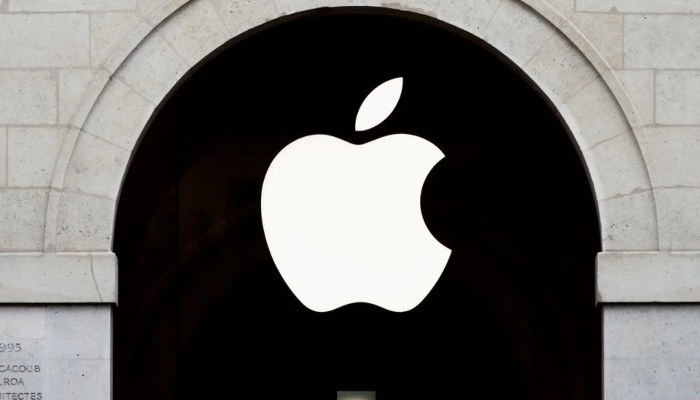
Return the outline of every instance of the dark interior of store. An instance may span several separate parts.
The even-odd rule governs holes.
[[[142,137],[123,184],[117,211],[114,248],[119,260],[119,304],[114,309],[114,398],[119,400],[162,399],[278,399],[333,400],[337,391],[375,391],[378,400],[490,398],[494,399],[591,400],[601,398],[602,362],[600,308],[595,305],[595,256],[601,246],[594,194],[577,148],[553,107],[517,69],[478,39],[435,20],[406,13],[356,8],[320,10],[271,22],[227,44],[195,70],[164,100]],[[263,179],[272,160],[288,143],[310,134],[327,134],[358,145],[395,133],[412,134],[429,140],[446,154],[426,178],[420,200],[424,221],[435,238],[453,251],[443,273],[424,301],[410,311],[395,313],[370,304],[353,303],[322,314],[306,308],[289,289],[272,260],[262,228],[260,202]],[[384,122],[366,132],[354,132],[356,114],[365,97],[378,85],[397,76],[405,78],[399,105]]]

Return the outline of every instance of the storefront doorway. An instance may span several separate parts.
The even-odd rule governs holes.
[[[450,399],[467,397],[467,392],[490,393],[493,398],[552,399],[599,399],[601,394],[600,310],[595,307],[594,259],[600,242],[594,198],[582,162],[564,126],[533,86],[484,43],[438,22],[411,14],[361,8],[322,10],[273,22],[229,44],[197,70],[165,101],[146,132],[131,163],[120,197],[113,248],[119,259],[119,306],[115,311],[114,331],[115,399],[274,398],[335,399],[337,391],[375,391],[378,399]],[[392,313],[372,305],[353,304],[324,314],[304,308],[287,287],[271,259],[261,226],[260,195],[264,176],[275,154],[295,139],[320,132],[359,145],[393,133],[409,133],[429,140],[446,154],[425,181],[421,201],[423,216],[432,234],[453,252],[436,287],[418,307],[405,313]],[[404,78],[403,93],[396,109],[386,121],[367,132],[354,132],[355,116],[365,96],[379,84],[398,75]]]

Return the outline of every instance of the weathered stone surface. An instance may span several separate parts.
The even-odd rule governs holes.
[[[656,189],[655,193],[658,206],[667,218],[666,225],[662,227],[670,239],[670,250],[682,251],[687,250],[695,250],[700,248],[700,215],[698,212],[698,206],[700,203],[700,188],[679,186],[675,186]]]
[[[639,113],[639,115],[645,125],[649,125],[653,124],[655,120],[654,111],[654,89],[655,70],[618,70],[616,73]]]
[[[124,148],[132,148],[143,128],[154,111],[154,105],[119,80],[112,79],[107,84],[84,124],[83,129],[88,132],[107,141]]]
[[[576,5],[578,11],[594,12],[625,13],[687,13],[700,12],[700,0],[665,0],[661,1],[655,0],[577,0]]]
[[[656,171],[655,182],[657,186],[666,187],[691,187],[700,188],[700,127],[654,127],[647,130],[649,143],[654,150]]]
[[[274,0],[277,11],[279,15],[288,15],[303,11],[312,10],[317,8],[326,7],[349,6],[365,6],[382,7],[395,8],[403,6],[411,6],[412,1],[401,1],[363,0]],[[417,9],[420,5],[413,4]]]
[[[438,18],[458,27],[479,37],[481,37],[488,24],[503,0],[443,0],[438,7]]]
[[[57,86],[56,77],[49,71],[40,70],[36,71],[22,71],[0,70],[0,124],[51,124],[56,122],[57,114],[56,94]]]
[[[117,281],[116,256],[112,253],[0,253],[0,303],[51,303],[55,302],[72,303],[80,302],[85,303],[116,302],[116,287]]]
[[[604,306],[603,313],[604,379],[604,399],[631,400],[691,399],[699,396],[697,383],[700,379],[700,358],[698,348],[699,340],[697,326],[700,321],[700,307],[696,305],[662,305],[618,306]]]
[[[116,205],[114,200],[103,197],[78,193],[64,192],[61,196],[57,219],[56,240],[56,249],[61,252],[84,251],[111,251],[113,228],[113,221]]]
[[[70,123],[71,119],[75,114],[84,98],[86,94],[86,91],[97,74],[97,70],[93,68],[80,68],[78,69],[62,69],[59,73],[59,83],[58,87],[59,99],[59,123],[64,124]]]
[[[700,381],[700,360],[693,358],[641,358],[621,359],[605,359],[604,378],[604,398],[614,400],[648,400],[687,399],[698,397],[698,390],[694,383]],[[669,393],[673,393],[673,397],[669,397]]]
[[[44,220],[47,203],[48,189],[0,189],[0,252],[17,251],[39,251],[43,249],[44,227]]]
[[[78,192],[87,193],[110,198],[116,200],[129,157],[130,153],[126,150],[87,133],[82,133],[79,138],[65,176],[64,187]]]
[[[136,8],[136,0],[9,0],[9,12],[19,12],[23,11],[32,12],[57,12],[80,11],[108,11],[131,10]]]
[[[598,254],[596,262],[596,275],[597,301],[608,303],[622,302],[624,303],[637,302],[700,302],[700,252],[605,252]],[[618,352],[620,347],[613,346],[611,351]],[[631,348],[626,356],[634,354]]]
[[[526,64],[535,53],[548,41],[555,35],[555,29],[551,24],[538,14],[531,12],[527,6],[516,0],[503,0],[484,32],[483,38],[519,66]]]
[[[144,20],[140,15],[134,12],[121,12],[119,13],[95,13],[90,15],[90,38],[91,58],[90,62],[92,66],[101,66],[108,62],[113,53],[122,45],[127,36],[131,35],[134,31]]]
[[[662,68],[677,69],[700,69],[700,41],[700,15],[626,15],[625,20],[625,68],[636,69]]]
[[[35,67],[62,67],[85,66],[89,65],[89,27],[88,16],[83,14],[32,14],[26,15],[0,14],[0,68]]]
[[[50,361],[51,374],[49,376],[47,384],[51,389],[52,393],[58,398],[81,399],[85,398],[106,399],[110,399],[111,395],[111,363],[110,359],[75,360],[66,359]],[[76,376],[80,376],[80,382],[76,381]]]
[[[185,74],[189,68],[187,64],[163,38],[158,35],[152,35],[143,40],[124,62],[115,74],[115,78],[123,81],[154,104],[158,104]]]
[[[63,100],[61,88],[59,86],[59,101],[62,111],[61,117],[66,119],[59,119],[59,123],[65,123],[76,127],[84,124],[89,113],[92,109],[96,100],[103,90],[110,78],[110,73],[103,69],[93,69],[94,75],[91,81],[83,87],[79,86],[67,90],[67,98]],[[70,76],[72,77],[66,77],[66,81],[74,81],[85,77]],[[71,106],[75,108],[71,112]],[[71,75],[69,71],[67,74]]]
[[[584,157],[589,168],[597,188],[597,197],[602,200],[618,197],[649,190],[651,186],[646,171],[645,163],[632,132],[628,131],[596,145],[584,151]]]
[[[624,29],[623,14],[587,13],[577,13],[571,16],[571,21],[575,25],[606,59],[613,68],[618,69],[623,67],[624,52],[623,45]]]
[[[276,16],[274,0],[258,0],[254,1],[248,0],[210,0],[217,10],[228,31],[231,36],[237,35],[277,17]]]
[[[0,329],[4,340],[21,346],[21,358],[15,356],[13,352],[0,352],[0,364],[5,365],[17,365],[20,359],[22,364],[30,366],[30,372],[25,372],[21,375],[24,381],[21,393],[29,393],[22,397],[72,399],[109,399],[111,392],[111,323],[112,317],[110,305],[38,306],[24,306],[0,307]],[[9,329],[3,329],[5,320]]]
[[[156,12],[167,5],[167,4],[173,2],[170,0],[136,0],[137,4],[137,10],[142,16],[147,17],[154,13],[158,13]],[[180,0],[183,2],[185,0]]]
[[[559,104],[558,108],[580,146],[584,150],[620,134],[629,131],[630,127],[624,115],[617,102],[602,78],[598,78],[587,85],[572,96],[565,103]]]
[[[700,71],[658,71],[656,79],[656,121],[658,124],[681,125],[700,125]]]
[[[612,198],[598,203],[600,218],[602,246],[603,251],[643,251],[658,248],[658,233],[656,224],[655,205],[652,193],[649,189],[643,192],[625,196]]]
[[[18,187],[49,187],[56,161],[66,128],[60,127],[34,127],[18,128],[10,127],[8,133],[8,180],[9,186]]]
[[[194,65],[215,49],[223,44],[230,38],[227,30],[213,5],[207,1],[193,1],[184,6],[169,19],[168,23],[155,28],[173,47],[189,65]]]
[[[572,43],[562,36],[558,35],[550,39],[522,68],[548,96],[554,104],[559,104],[565,101],[599,76],[586,59],[575,47]]]
[[[575,0],[546,0],[549,4],[564,16],[570,16],[575,10]]]
[[[0,127],[0,187],[7,186],[7,139],[7,129],[3,127]]]
[[[404,0],[400,1],[384,0],[380,2],[382,7],[389,8],[430,16],[436,16],[438,8],[442,0]],[[358,6],[363,5],[372,5],[377,0],[350,0]],[[344,0],[326,0],[334,6],[343,6]]]

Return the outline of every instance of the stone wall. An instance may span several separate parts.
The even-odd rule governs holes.
[[[700,146],[700,0],[400,0],[391,2],[368,0],[0,0],[0,303],[116,303],[116,260],[111,251],[112,230],[119,189],[133,148],[157,105],[191,68],[229,39],[249,29],[280,16],[324,6],[368,6],[393,8],[431,16],[476,35],[503,53],[538,86],[563,116],[585,159],[597,197],[604,251],[598,258],[598,300],[604,303],[604,399],[696,398],[700,389],[700,335],[692,323],[700,321],[700,307],[688,303],[700,302],[700,236]]]

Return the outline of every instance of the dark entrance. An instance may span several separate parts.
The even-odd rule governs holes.
[[[461,399],[488,394],[489,398],[548,399],[600,399],[601,387],[600,310],[594,307],[594,258],[600,243],[594,199],[582,164],[567,132],[546,102],[516,71],[476,39],[437,22],[398,12],[388,13],[365,8],[323,10],[275,22],[230,44],[209,60],[165,101],[143,138],[132,161],[119,202],[114,247],[120,266],[119,306],[114,314],[115,399],[334,399],[338,390],[375,390],[379,399]],[[259,202],[263,177],[274,156],[292,140],[314,133],[329,134],[358,145],[392,133],[411,133],[430,140],[447,155],[427,178],[421,199],[424,217],[434,236],[453,251],[449,263],[435,288],[418,308],[398,315],[367,304],[353,304],[325,314],[307,310],[286,287],[270,257],[262,230]],[[355,116],[364,97],[380,83],[398,76],[404,77],[403,96],[388,120],[368,132],[354,133]]]

